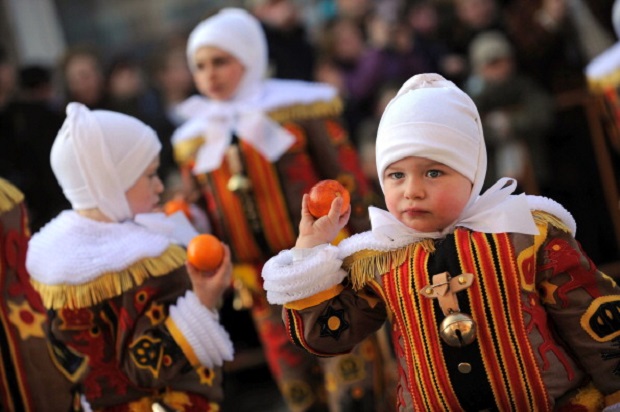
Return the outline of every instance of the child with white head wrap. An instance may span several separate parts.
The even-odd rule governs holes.
[[[538,234],[525,195],[510,196],[516,187],[515,179],[502,178],[483,195],[479,197],[484,181],[487,164],[486,149],[478,111],[471,98],[450,81],[437,74],[415,75],[405,83],[386,108],[379,126],[376,143],[376,157],[378,177],[383,188],[384,170],[391,164],[409,156],[416,156],[430,159],[449,166],[470,180],[473,186],[470,198],[458,220],[440,233],[418,233],[399,222],[388,212],[375,208],[369,209],[374,233],[393,239],[404,236],[403,240],[428,237],[439,238],[454,230],[455,225],[490,233],[509,232]]]
[[[379,178],[387,200],[407,204],[432,198],[411,214],[424,217],[435,212],[456,219],[432,233],[416,231],[404,215],[370,207],[372,230],[344,239],[336,246],[331,244],[339,228],[346,224],[349,212],[340,215],[341,198],[334,199],[329,215],[316,219],[310,214],[305,200],[296,246],[266,261],[262,274],[269,302],[285,305],[283,315],[289,338],[310,352],[323,357],[346,352],[389,320],[399,364],[398,410],[554,410],[559,407],[620,411],[620,381],[613,378],[617,364],[606,362],[599,354],[616,351],[614,337],[620,335],[620,325],[611,311],[620,308],[620,287],[597,269],[575,238],[576,224],[570,213],[556,201],[538,196],[512,195],[516,185],[512,179],[504,178],[480,195],[486,169],[485,147],[477,109],[470,98],[449,81],[436,74],[420,74],[408,80],[386,108],[379,126],[376,145],[376,159]],[[437,200],[454,199],[460,210],[446,214]],[[553,346],[554,356],[540,355]],[[450,189],[459,193],[454,196],[445,193]]]
[[[347,228],[350,234],[369,228],[366,212],[370,192],[342,117],[343,103],[336,88],[328,84],[298,80],[267,78],[268,53],[266,37],[258,19],[246,10],[238,8],[224,8],[197,25],[188,37],[187,56],[197,89],[205,96],[195,96],[180,105],[180,115],[189,119],[172,135],[175,157],[180,167],[192,173],[183,173],[185,186],[202,194],[209,218],[218,234],[231,245],[238,264],[248,271],[234,284],[253,297],[247,304],[268,357],[268,363],[290,409],[327,408],[326,404],[353,404],[355,392],[380,400],[376,383],[382,373],[374,359],[363,358],[362,349],[377,345],[371,339],[359,348],[360,370],[366,373],[353,380],[334,384],[325,394],[324,376],[335,373],[342,361],[337,357],[319,363],[316,357],[281,345],[288,341],[281,328],[273,330],[272,325],[280,324],[281,307],[262,304],[265,300],[259,277],[262,264],[269,257],[294,244],[301,196],[321,179],[339,179],[352,187],[351,200],[356,212]]]
[[[155,169],[161,145],[155,133],[149,126],[130,116],[105,110],[91,110],[79,103],[69,103],[66,110],[67,116],[52,147],[50,158],[53,170],[73,209],[62,212],[29,239],[26,266],[31,280],[50,316],[50,335],[55,354],[71,353],[71,363],[60,355],[54,362],[83,389],[82,402],[85,410],[115,408],[132,410],[163,403],[176,410],[187,410],[173,399],[181,392],[188,402],[203,410],[221,401],[223,396],[219,370],[224,361],[232,360],[233,348],[227,332],[220,323],[216,309],[220,298],[230,283],[231,268],[229,248],[225,247],[224,258],[219,268],[207,274],[186,263],[186,253],[163,220],[174,225],[163,213],[138,213],[155,203],[163,188]],[[159,360],[151,362],[137,353],[152,345],[158,347],[147,358]],[[153,386],[175,394],[171,397],[151,396]],[[215,378],[206,384],[200,372],[204,368],[211,368]],[[146,226],[138,217],[151,215],[162,219],[145,219]],[[66,313],[80,313],[86,324]],[[85,338],[84,328],[98,332]],[[170,365],[163,358],[175,358]],[[121,387],[114,382],[126,382]]]
[[[97,208],[113,221],[120,222],[134,217],[127,200],[125,194],[134,184],[147,167],[158,155],[161,149],[161,144],[152,128],[132,117],[121,113],[102,110],[92,111],[82,104],[73,102],[68,104],[66,111],[67,116],[52,147],[51,154],[51,166],[65,195],[75,210],[80,210]]]

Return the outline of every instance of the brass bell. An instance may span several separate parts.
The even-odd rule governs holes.
[[[441,323],[439,332],[441,337],[449,346],[456,347],[463,347],[472,343],[476,338],[476,323],[469,315],[459,312],[449,313]]]

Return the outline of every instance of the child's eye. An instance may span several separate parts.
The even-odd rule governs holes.
[[[389,174],[388,173],[388,177],[395,180],[400,179],[401,179],[404,177],[404,173],[400,172],[394,172]]]
[[[437,170],[430,170],[426,172],[426,175],[431,178],[436,178],[442,175],[443,174],[441,171]]]

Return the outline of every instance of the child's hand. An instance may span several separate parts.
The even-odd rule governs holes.
[[[327,215],[317,219],[312,216],[308,209],[308,194],[304,194],[302,201],[302,208],[301,219],[299,227],[299,236],[296,243],[296,247],[301,248],[310,248],[321,244],[328,243],[334,240],[339,232],[348,222],[351,212],[350,205],[344,214],[340,215],[340,210],[343,201],[343,197],[336,197],[332,202],[330,210]]]
[[[224,256],[221,264],[215,271],[201,271],[190,263],[186,261],[186,267],[190,277],[194,292],[204,306],[212,310],[215,310],[220,299],[225,290],[231,285],[232,270],[231,255],[229,246],[224,244]]]

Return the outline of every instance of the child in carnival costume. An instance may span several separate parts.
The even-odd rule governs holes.
[[[388,211],[370,207],[372,230],[345,239],[337,246],[328,244],[347,221],[349,214],[339,215],[340,199],[334,200],[329,215],[316,220],[308,213],[307,198],[303,199],[301,227],[295,248],[284,251],[266,263],[262,272],[269,302],[285,305],[284,320],[293,342],[319,357],[347,353],[355,344],[390,320],[400,376],[396,402],[398,410],[586,410],[617,409],[620,401],[618,365],[620,326],[620,290],[612,278],[600,272],[575,240],[576,224],[569,211],[553,200],[539,196],[513,195],[517,182],[504,177],[480,195],[486,171],[486,152],[478,111],[471,99],[451,82],[433,73],[412,76],[385,109],[378,131],[376,148],[377,168]]]
[[[367,201],[370,191],[340,118],[342,103],[335,89],[329,85],[296,80],[266,79],[268,58],[265,36],[257,19],[243,9],[225,8],[198,24],[188,38],[187,55],[196,86],[201,94],[183,103],[180,111],[189,119],[172,136],[175,155],[185,179],[185,195],[188,200],[204,206],[214,233],[231,245],[234,265],[234,285],[238,295],[239,308],[249,308],[270,369],[289,407],[295,411],[326,409],[328,402],[334,410],[357,410],[363,404],[370,405],[379,398],[382,369],[377,363],[379,351],[370,338],[357,351],[344,357],[320,363],[313,357],[288,342],[281,320],[281,306],[268,305],[259,275],[266,259],[295,244],[302,195],[321,179],[337,179],[351,191],[353,213],[345,232],[354,233],[368,229]],[[330,389],[325,392],[326,380]]]
[[[153,130],[135,118],[116,112],[89,109],[80,103],[69,103],[66,109],[67,117],[51,149],[51,167],[73,209],[61,212],[30,239],[26,263],[33,284],[40,294],[49,315],[49,339],[54,360],[65,376],[81,389],[83,407],[98,412],[151,411],[155,404],[179,411],[217,411],[223,396],[221,366],[233,358],[233,347],[227,333],[219,323],[216,307],[230,281],[231,273],[230,252],[226,246],[222,265],[211,273],[203,272],[186,262],[186,253],[182,245],[188,241],[174,219],[154,212],[164,188],[157,174],[161,144]]]

